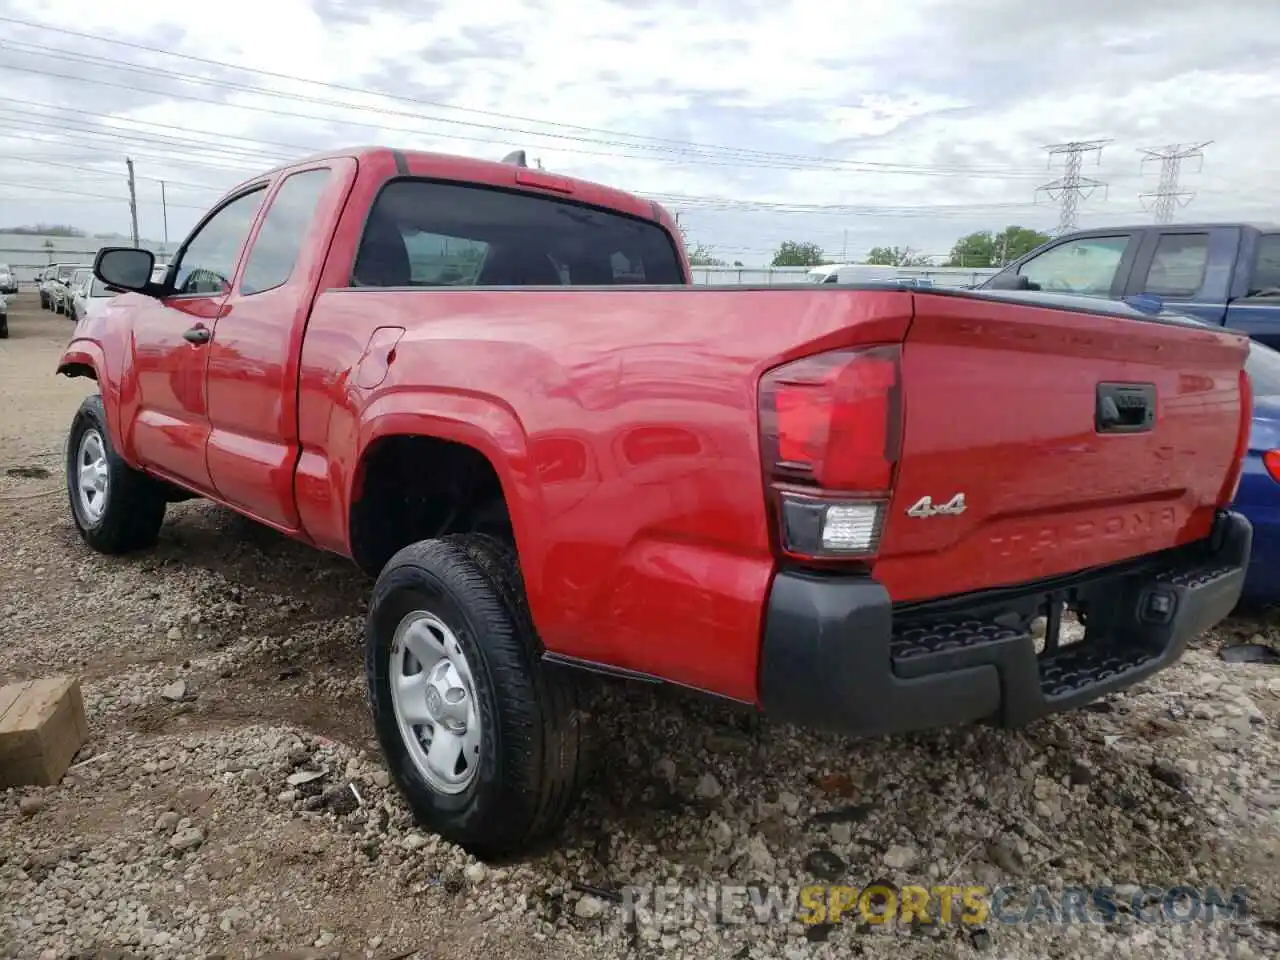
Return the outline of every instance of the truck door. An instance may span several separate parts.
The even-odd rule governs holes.
[[[245,242],[266,192],[264,184],[242,192],[217,207],[200,223],[175,257],[172,293],[162,299],[136,296],[131,311],[133,341],[131,349],[132,372],[125,372],[120,411],[125,445],[141,465],[205,494],[213,491],[206,463],[206,444],[209,432],[205,371],[213,325],[227,298]]]
[[[1242,231],[1237,227],[1196,228],[1175,226],[1151,230],[1146,235],[1137,256],[1124,296],[1147,294],[1159,297],[1170,309],[1191,314],[1209,323],[1224,324]]]
[[[334,225],[356,173],[355,159],[333,158],[291,170],[277,182],[249,245],[242,270],[217,320],[209,350],[206,380],[210,428],[207,447],[208,470],[214,487],[224,501],[278,529],[295,533],[300,526],[293,490],[293,477],[299,454],[297,406],[298,367],[303,334]]]
[[[1130,275],[1142,235],[1140,230],[1118,229],[1077,233],[1043,248],[1008,266],[980,286],[991,289],[1015,289],[1017,278],[1024,277],[1032,290],[1109,298],[1119,298]]]
[[[1226,325],[1271,347],[1280,349],[1280,233],[1260,234],[1256,240],[1256,249],[1252,254],[1242,257],[1244,270],[1248,270],[1248,277],[1242,288],[1237,284],[1238,295],[1227,308]]]

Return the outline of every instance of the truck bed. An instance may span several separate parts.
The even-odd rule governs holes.
[[[1047,299],[1039,306],[1019,294],[906,290],[891,284],[859,287],[697,287],[344,289],[321,291],[309,322],[301,361],[299,502],[303,525],[316,542],[344,550],[354,464],[328,461],[317,453],[354,428],[366,403],[388,429],[421,422],[448,439],[477,445],[497,467],[511,511],[531,608],[549,648],[565,655],[612,664],[753,700],[763,599],[779,564],[769,488],[762,474],[758,384],[768,370],[801,357],[858,345],[900,344],[906,394],[902,456],[879,557],[850,566],[868,570],[900,603],[1105,565],[1205,536],[1230,473],[1241,421],[1240,382],[1246,342],[1234,335],[1143,315],[1120,304]],[[1094,391],[1098,381],[1154,381],[1161,404],[1155,431],[1146,437],[1093,437]],[[404,329],[375,392],[334,388],[333,370],[350,370],[360,380],[363,349],[377,327]],[[969,507],[961,517],[907,518],[905,508],[925,494],[940,502],[964,491]],[[1138,512],[1157,522],[1129,524]]]

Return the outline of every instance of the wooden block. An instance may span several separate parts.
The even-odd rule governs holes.
[[[0,688],[0,788],[24,785],[50,786],[59,782],[77,752],[87,739],[88,731],[81,689],[77,678],[62,676],[22,682]]]

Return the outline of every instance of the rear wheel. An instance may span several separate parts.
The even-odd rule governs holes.
[[[8,339],[8,322],[7,315],[0,315],[0,339]]]
[[[93,394],[83,402],[73,420],[67,447],[66,478],[73,519],[84,540],[99,553],[120,554],[152,545],[156,540],[164,518],[166,499],[161,485],[123,461],[111,444],[101,397]]]
[[[542,662],[512,550],[500,541],[477,533],[418,542],[397,552],[386,565],[376,583],[367,621],[366,674],[375,729],[395,782],[423,825],[481,857],[519,854],[558,829],[578,795],[586,771],[585,736],[575,679],[563,669]]]

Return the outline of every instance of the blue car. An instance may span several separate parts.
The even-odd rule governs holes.
[[[1255,605],[1280,602],[1280,353],[1254,340],[1246,365],[1253,392],[1253,414],[1249,444],[1240,485],[1233,506],[1249,519],[1253,526],[1252,553],[1241,601]]]

